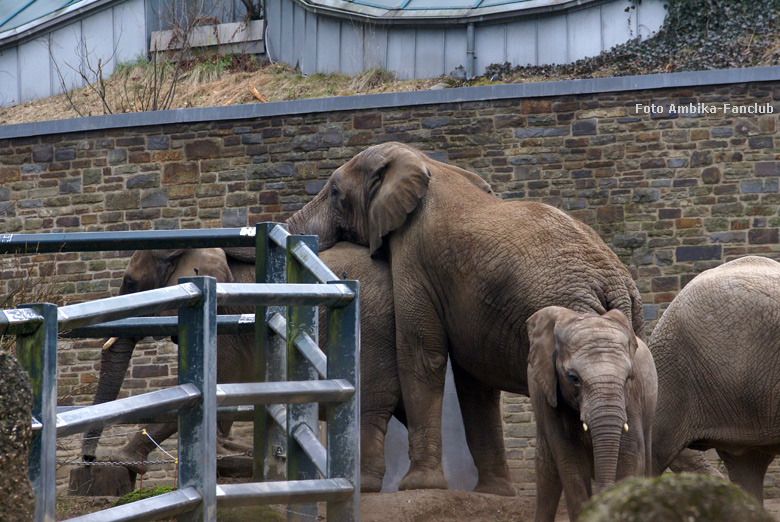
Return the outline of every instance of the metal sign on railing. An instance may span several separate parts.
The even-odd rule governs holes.
[[[359,519],[359,286],[357,281],[340,281],[316,256],[316,237],[291,235],[279,224],[265,223],[254,228],[183,231],[8,235],[0,240],[0,253],[91,251],[132,248],[249,246],[256,241],[257,284],[218,283],[211,277],[186,278],[175,286],[60,307],[46,303],[0,312],[0,334],[16,334],[18,359],[30,375],[34,393],[33,424],[39,429],[30,454],[30,474],[37,497],[36,521],[54,521],[56,438],[113,423],[132,422],[178,412],[179,431],[179,490],[75,519],[79,521],[148,520],[180,515],[179,520],[216,521],[216,506],[234,507],[264,503],[289,503],[291,518],[317,516],[315,501],[327,501],[328,519],[349,521]],[[180,340],[178,386],[97,405],[56,411],[57,331],[68,329],[71,336],[103,336],[108,331],[121,334],[177,331]],[[248,404],[266,406],[254,409],[255,430],[254,483],[216,485],[216,409]],[[253,322],[255,331],[255,383],[216,384],[216,329],[235,331],[244,329]],[[317,306],[328,306],[328,357],[317,347]],[[217,304],[255,306],[255,316],[217,317]],[[327,451],[317,439],[317,408],[314,402],[327,403]],[[131,318],[178,307],[180,318]],[[280,470],[279,446],[286,447],[286,470]],[[289,481],[267,481],[286,475]]]

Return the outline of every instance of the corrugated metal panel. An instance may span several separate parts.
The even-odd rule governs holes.
[[[0,51],[0,106],[8,106],[20,103],[19,88],[18,52],[16,47]]]
[[[466,27],[454,27],[445,29],[445,44],[444,67],[445,74],[451,74],[460,66],[465,72],[466,64],[466,53],[467,49],[466,38]]]
[[[347,20],[341,20],[341,39],[339,51],[341,72],[352,75],[357,74],[363,71],[363,24],[353,23]]]
[[[433,77],[437,77],[444,74],[444,61],[442,58],[445,54],[445,33],[444,29],[431,29],[427,30],[418,30],[416,37],[415,68],[415,76],[419,78]]]
[[[507,61],[515,65],[537,65],[537,24],[536,20],[524,20],[507,24]]]
[[[304,45],[304,58],[301,70],[305,74],[312,74],[316,73],[318,69],[317,64],[317,45],[318,23],[319,17],[314,13],[306,11]]]
[[[303,70],[305,63],[305,51],[306,11],[303,7],[296,3],[293,10],[293,23],[292,34],[295,36],[293,40],[293,60],[289,63],[300,70]]]
[[[636,9],[637,13],[630,16],[635,16],[637,20],[637,29],[638,35],[642,38],[646,38],[650,36],[661,26],[666,15],[666,10],[662,1],[652,1],[650,2],[642,2]]]
[[[79,73],[82,69],[82,59],[84,51],[82,43],[81,24],[70,24],[65,27],[51,33],[51,60],[49,61],[51,65],[52,93],[57,94],[83,86],[83,81]],[[97,59],[93,67],[97,69]]]
[[[140,56],[146,56],[148,45],[145,28],[144,0],[130,0],[117,5],[113,8],[115,59],[116,64],[135,60]]]
[[[596,56],[602,51],[601,42],[601,11],[600,6],[570,12],[567,17],[567,36],[569,53],[567,57],[567,61],[574,61],[583,58]]]
[[[92,82],[96,79],[96,75],[91,72],[97,70],[98,58],[102,58],[101,63],[104,77],[110,76],[113,72],[116,66],[116,59],[107,51],[112,50],[114,45],[113,20],[113,10],[105,10],[84,19],[81,24],[83,40],[83,48],[89,58],[89,65],[85,64],[85,73]]]
[[[414,77],[415,67],[414,59],[416,54],[415,50],[416,42],[416,30],[407,28],[391,28],[388,37],[388,58],[387,63],[388,69],[395,72],[399,78],[406,79]]]
[[[317,56],[318,72],[331,73],[340,71],[340,55],[339,51],[341,43],[340,38],[340,20],[329,17],[320,17],[318,24],[317,39]]]
[[[479,27],[477,32],[475,49],[476,53],[475,62],[475,70],[481,74],[488,65],[496,63],[504,63],[506,60],[506,24],[497,24]]]
[[[387,46],[388,33],[387,28],[375,26],[369,26],[365,28],[365,48],[364,69],[386,68]]]
[[[628,18],[625,10],[625,6],[621,3],[614,2],[601,5],[602,21],[601,29],[603,48],[608,49],[618,44],[626,41],[637,36],[636,23],[637,17],[635,13]]]
[[[566,20],[565,16],[556,16],[554,17],[539,18],[538,23],[537,45],[538,47],[538,60],[539,64],[558,64],[567,63]]]
[[[19,52],[21,101],[26,101],[51,95],[51,76],[48,46],[48,36],[26,42],[19,47]]]

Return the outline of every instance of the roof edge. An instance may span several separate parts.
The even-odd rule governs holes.
[[[125,0],[89,0],[86,2],[81,2],[62,8],[15,28],[0,32],[0,50],[16,45],[25,41],[36,37],[39,33],[48,31],[71,22],[73,18],[75,18],[85,13],[106,8],[115,3],[120,3]]]
[[[449,103],[474,102],[507,99],[517,99],[629,91],[774,81],[780,81],[780,66],[757,67],[658,74],[531,83],[507,84],[486,86],[321,98],[220,107],[192,108],[117,114],[7,125],[0,126],[0,139],[6,139],[119,128],[203,122],[217,120],[240,120],[304,114],[403,107]]]

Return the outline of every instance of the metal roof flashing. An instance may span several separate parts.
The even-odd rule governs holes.
[[[552,13],[574,10],[601,4],[610,0],[293,0],[308,10],[318,13],[340,17],[364,19],[392,24],[405,24],[418,22],[461,23],[486,20],[493,18],[529,18]]]
[[[26,5],[12,13],[0,13],[0,49],[14,45],[34,37],[38,34],[64,24],[83,13],[107,7],[115,3],[120,3],[125,0],[30,0]],[[25,10],[36,7],[45,14],[30,19],[31,15],[24,17]],[[15,21],[19,25],[14,25]]]

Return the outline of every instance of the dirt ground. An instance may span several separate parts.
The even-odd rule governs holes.
[[[534,499],[530,497],[505,497],[451,490],[420,490],[389,493],[361,494],[361,522],[529,522],[533,520],[534,512]],[[62,520],[110,507],[115,499],[111,497],[62,497],[58,504],[57,520]],[[218,511],[218,521],[229,522],[235,520],[262,520],[236,510],[230,510],[230,513]],[[764,506],[774,519],[780,522],[780,499],[769,499],[764,501]],[[275,506],[278,517],[263,517],[264,520],[283,520],[284,506]],[[555,522],[568,522],[568,515],[561,505]],[[321,520],[325,520],[325,504],[320,504]]]

